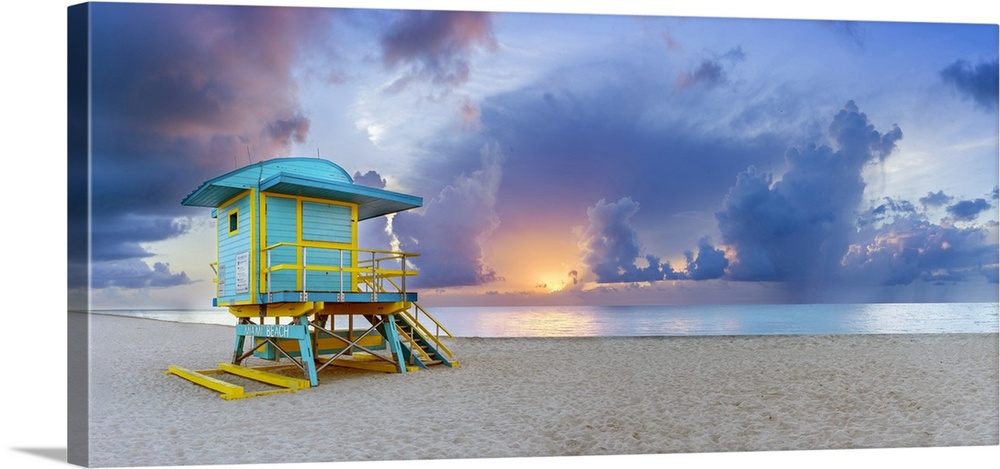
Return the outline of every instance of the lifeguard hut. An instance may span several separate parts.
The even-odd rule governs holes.
[[[235,346],[230,363],[220,363],[218,369],[195,371],[171,365],[167,372],[216,390],[229,399],[274,392],[285,392],[318,385],[317,373],[330,365],[403,373],[435,365],[458,366],[440,337],[452,334],[417,304],[417,293],[407,288],[407,278],[417,274],[412,261],[419,254],[358,248],[358,222],[422,206],[422,198],[356,184],[343,168],[325,159],[291,157],[267,160],[241,168],[205,182],[182,201],[183,205],[213,208],[211,216],[217,220],[217,260],[211,264],[216,274],[216,294],[212,306],[223,307],[235,318]],[[243,388],[211,376],[225,372],[277,386],[278,390],[245,393]],[[277,362],[288,359],[287,365],[248,367],[240,364],[250,356]],[[273,371],[278,366],[298,366],[306,379],[293,378]]]

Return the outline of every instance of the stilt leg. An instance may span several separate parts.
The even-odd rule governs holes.
[[[236,336],[234,350],[233,358],[231,363],[238,365],[242,361],[238,358],[243,355],[245,340],[246,336],[241,334],[241,330],[237,327]]]
[[[318,386],[318,379],[316,367],[315,356],[313,350],[313,341],[308,328],[308,320],[306,316],[300,316],[295,319],[294,327],[301,327],[301,335],[299,341],[301,358],[303,365],[306,369],[311,386]]]
[[[400,373],[406,373],[406,360],[404,356],[395,323],[395,315],[390,314],[385,316],[385,320],[379,328],[379,332],[385,337],[390,352],[397,364],[397,368]]]

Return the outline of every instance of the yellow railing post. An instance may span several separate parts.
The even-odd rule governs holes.
[[[376,252],[372,251],[372,267],[371,265],[372,271],[372,302],[376,302],[378,290],[380,286],[377,282],[378,282],[377,269],[377,264],[375,260],[375,253]]]
[[[307,249],[306,245],[301,247],[302,253],[302,267],[301,276],[303,302],[307,299],[305,297],[307,290]]]

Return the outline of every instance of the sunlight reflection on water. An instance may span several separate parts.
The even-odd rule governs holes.
[[[872,304],[680,306],[618,306],[542,307],[443,307],[434,309],[433,314],[457,336],[516,337],[712,335],[831,334],[930,333],[994,333],[998,331],[998,305],[994,303],[961,303],[957,304]]]
[[[456,336],[469,337],[585,337],[608,336],[676,336],[807,334],[969,333],[998,333],[998,303],[939,303],[935,304],[829,304],[795,305],[651,306],[461,307],[431,307],[430,312]],[[100,311],[104,313],[171,321],[229,325],[235,324],[235,319],[222,309],[189,311],[163,310],[136,310]],[[343,318],[336,323],[338,328],[346,327],[347,321]],[[367,324],[359,319],[354,326],[364,328]]]

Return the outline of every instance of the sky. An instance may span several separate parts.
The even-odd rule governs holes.
[[[93,5],[91,46],[92,86],[90,200],[70,200],[70,228],[88,225],[72,216],[90,203],[91,259],[69,258],[69,270],[91,268],[91,286],[71,285],[71,295],[88,296],[93,308],[201,308],[211,306],[215,240],[210,210],[179,204],[200,183],[249,163],[288,156],[320,157],[336,162],[361,183],[423,197],[424,207],[360,223],[360,247],[416,252],[421,301],[433,305],[661,304],[998,301],[998,33],[997,24],[914,22],[902,14],[873,19],[829,20],[684,16],[646,12],[570,13],[162,4],[98,4]]]

